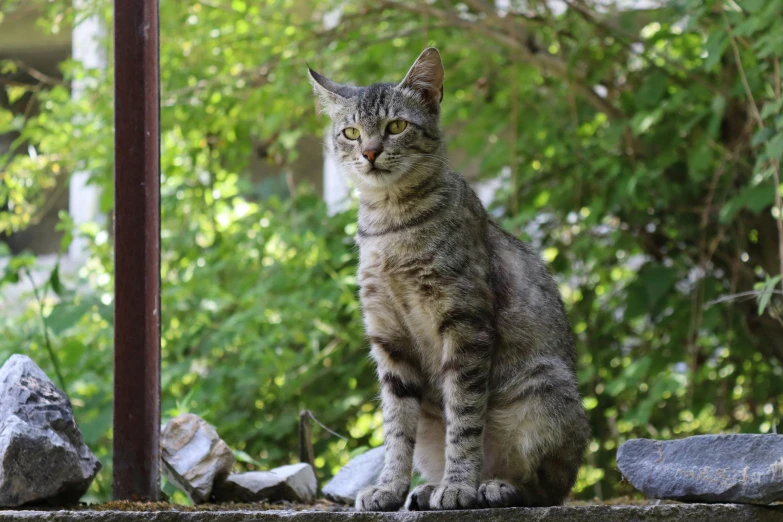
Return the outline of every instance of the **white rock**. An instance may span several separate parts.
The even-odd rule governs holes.
[[[193,414],[183,414],[173,419],[164,427],[161,439],[162,472],[167,479],[186,493],[194,504],[202,503],[210,500],[215,482],[221,480],[231,472],[235,459],[229,447],[220,438],[214,428],[201,418]]]
[[[284,498],[284,500],[307,502],[314,500],[317,489],[317,480],[314,471],[310,465],[306,463],[300,463],[280,467],[273,469],[272,472],[285,478],[285,495],[291,498]]]
[[[368,486],[375,484],[383,468],[385,451],[383,446],[370,450],[350,460],[326,485],[323,489],[324,495],[329,499],[334,501],[353,505],[360,490]]]
[[[308,464],[302,463],[276,468],[270,471],[257,471],[231,474],[228,478],[216,485],[213,495],[218,502],[249,502],[285,500],[295,502],[310,502],[314,499],[317,489],[317,483],[313,468]]]

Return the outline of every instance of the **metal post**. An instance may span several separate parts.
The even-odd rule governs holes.
[[[160,220],[159,45],[158,0],[114,0],[115,123],[115,349],[113,491],[114,498],[124,500],[157,500],[160,493]]]

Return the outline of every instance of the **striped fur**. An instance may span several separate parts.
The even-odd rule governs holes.
[[[438,120],[443,89],[443,69],[437,50],[426,49],[400,84],[378,84],[367,87],[343,87],[310,70],[310,78],[321,104],[333,122],[329,149],[360,191],[357,242],[360,248],[359,283],[365,326],[380,378],[387,460],[377,484],[360,492],[355,506],[361,510],[396,510],[405,505],[414,510],[515,506],[548,506],[562,503],[573,486],[590,432],[575,378],[575,350],[570,326],[556,285],[538,255],[493,222],[463,178],[448,167]],[[384,130],[390,121],[398,119],[409,123],[404,132],[393,136]],[[413,464],[430,483],[409,490]],[[360,130],[360,139],[350,141],[342,131],[349,126]],[[378,152],[373,164],[361,154],[370,148]]]

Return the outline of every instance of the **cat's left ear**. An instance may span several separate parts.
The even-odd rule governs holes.
[[[323,111],[329,114],[333,114],[335,109],[345,104],[347,98],[351,97],[354,93],[355,88],[339,84],[319,74],[308,66],[308,73],[309,79],[319,100]]]
[[[439,105],[443,97],[444,69],[439,52],[436,48],[432,47],[424,50],[410,69],[405,77],[399,85],[399,87],[404,87],[417,91],[423,95],[426,102],[431,104],[436,107]]]

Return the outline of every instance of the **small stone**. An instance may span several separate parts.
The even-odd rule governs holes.
[[[678,440],[662,441],[643,439],[629,440],[620,447],[617,454],[618,467],[627,480],[649,498],[664,499],[691,502],[720,502],[766,504],[783,499],[783,435],[732,434],[695,436]]]
[[[57,388],[42,370],[28,356],[12,355],[0,369],[0,507],[12,507],[42,503],[57,505],[75,504],[87,490],[101,467],[100,463],[83,442],[82,436],[75,422],[71,405],[65,393]]]
[[[285,478],[285,487],[282,500],[305,502],[309,502],[313,500],[317,491],[317,480],[314,471],[310,465],[306,463],[300,463],[279,467],[270,471]]]
[[[252,502],[279,497],[284,478],[269,471],[253,471],[242,473],[232,473],[224,480],[215,485],[213,496],[217,502]]]
[[[326,485],[323,489],[324,496],[333,501],[353,505],[360,490],[368,486],[375,484],[383,468],[385,451],[383,446],[370,450],[350,460]]]
[[[317,481],[312,467],[306,463],[301,463],[276,468],[270,471],[257,471],[241,473],[233,473],[226,479],[217,484],[213,493],[215,500],[219,502],[244,502],[273,501],[284,500],[294,502],[310,502],[314,499],[317,489]]]
[[[173,419],[164,427],[161,439],[161,450],[162,471],[165,477],[177,487],[185,492],[194,504],[204,503],[211,498],[214,484],[227,476],[231,472],[235,459],[228,445],[220,439],[215,429],[197,415],[191,414],[183,414]]]

